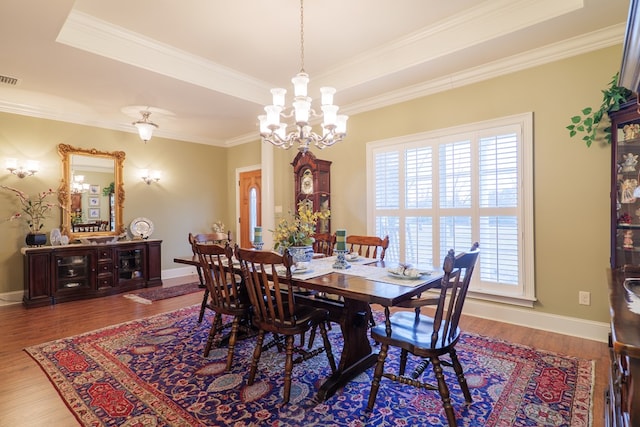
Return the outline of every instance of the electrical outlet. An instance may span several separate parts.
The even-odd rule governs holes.
[[[590,305],[590,292],[584,291],[579,291],[579,304],[584,305]]]

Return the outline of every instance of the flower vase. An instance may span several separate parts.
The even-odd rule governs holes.
[[[28,233],[25,240],[26,244],[30,247],[37,247],[42,246],[46,244],[47,238],[46,234],[38,233]]]
[[[294,264],[298,262],[311,262],[314,253],[312,245],[308,245],[306,246],[292,246],[288,247],[289,253],[291,254]]]

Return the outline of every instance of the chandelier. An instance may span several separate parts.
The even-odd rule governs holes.
[[[294,86],[294,100],[291,107],[285,108],[285,99],[286,89],[280,88],[271,89],[274,104],[264,107],[266,114],[258,116],[260,123],[260,134],[263,142],[267,142],[284,149],[288,149],[297,144],[299,151],[303,153],[307,152],[311,143],[320,149],[330,146],[343,140],[346,135],[346,123],[349,116],[337,114],[339,107],[333,104],[333,96],[336,91],[333,87],[320,87],[322,113],[317,113],[311,106],[312,98],[307,95],[308,74],[304,70],[304,17],[303,0],[300,0],[300,22],[301,70],[291,79]],[[309,119],[322,118],[322,131],[320,135],[313,131]],[[295,129],[287,132],[288,124],[280,122],[281,118],[288,119],[293,117]]]
[[[139,136],[145,143],[150,140],[153,134],[154,129],[159,127],[158,125],[150,121],[149,117],[151,113],[150,111],[139,111],[142,116],[142,120],[139,120],[132,123],[138,130]]]
[[[90,187],[90,184],[84,182],[84,178],[85,179],[84,175],[73,175],[73,181],[71,185],[71,189],[72,193],[76,194],[79,193],[84,193],[88,191]]]

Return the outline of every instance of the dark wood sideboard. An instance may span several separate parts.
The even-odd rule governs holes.
[[[640,271],[629,271],[625,272],[620,269],[610,271],[609,279],[611,323],[610,352],[611,368],[609,386],[605,396],[605,418],[607,426],[640,426],[640,315],[631,311],[628,304],[631,297],[623,285],[625,278],[640,278]]]
[[[34,307],[74,300],[99,297],[146,287],[161,286],[161,240],[133,240],[103,244],[77,244],[61,246],[50,246],[21,249],[24,256],[24,291],[23,304],[27,307]]]

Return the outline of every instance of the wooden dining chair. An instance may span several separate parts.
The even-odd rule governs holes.
[[[322,254],[327,257],[332,256],[333,254],[336,236],[330,233],[315,233],[313,237],[314,237],[313,249],[315,254]]]
[[[223,246],[226,244],[232,245],[231,236],[231,232],[230,229],[227,233],[221,232],[207,233],[197,234],[189,233],[188,238],[194,257],[197,257],[196,244],[200,243],[217,244]],[[209,295],[209,290],[206,285],[201,266],[197,264],[196,269],[200,283],[200,287],[205,289],[199,314],[198,322],[201,323],[203,319],[205,311],[208,307]]]
[[[350,235],[346,237],[346,242],[349,252],[356,252],[361,256],[368,258],[374,258],[383,261],[385,256],[386,251],[389,246],[389,237],[388,235],[382,238],[375,236]]]
[[[259,329],[258,338],[254,351],[247,383],[250,387],[254,382],[260,357],[263,349],[265,335],[268,331],[277,337],[285,336],[285,362],[283,403],[288,403],[290,396],[293,365],[323,353],[327,356],[332,372],[337,370],[326,328],[329,314],[327,310],[298,304],[291,283],[291,272],[292,258],[287,249],[282,255],[275,252],[240,248],[236,245],[235,254],[240,263],[243,276],[252,306],[252,324]],[[303,341],[300,346],[294,346],[294,337],[312,329],[319,325],[324,347],[316,350],[306,351]],[[293,352],[302,355],[294,360]],[[285,269],[279,276],[277,269]]]
[[[209,296],[208,308],[215,312],[204,351],[204,357],[208,356],[216,335],[228,326],[222,324],[222,315],[233,316],[228,343],[226,370],[230,371],[232,366],[234,350],[237,337],[242,321],[247,320],[250,306],[246,290],[242,284],[236,281],[232,262],[233,248],[227,243],[226,245],[195,243],[195,250],[200,262]],[[243,324],[248,325],[248,321]]]
[[[371,328],[371,337],[381,344],[367,406],[369,412],[373,409],[382,377],[403,384],[407,384],[418,388],[439,391],[449,426],[453,427],[457,425],[448,387],[443,374],[442,366],[452,366],[454,370],[466,402],[472,403],[471,394],[455,349],[460,336],[459,322],[473,270],[479,254],[479,248],[456,256],[454,251],[450,249],[444,260],[443,265],[444,274],[440,284],[439,296],[433,317],[421,314],[419,310],[413,311],[400,311],[390,316],[390,309],[385,306],[385,323]],[[390,345],[401,349],[398,374],[384,371],[384,366]],[[422,379],[420,369],[425,370],[423,360],[428,360],[432,367],[438,385],[431,384]],[[410,376],[405,375],[409,353],[420,358],[417,370]],[[448,353],[450,361],[439,359]]]

